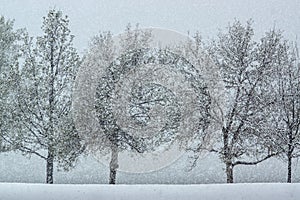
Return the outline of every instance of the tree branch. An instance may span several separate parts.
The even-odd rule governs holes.
[[[16,146],[16,144],[13,142],[5,138],[4,136],[0,135],[3,139],[14,147],[16,147],[18,150],[26,153],[32,153],[38,156],[43,159],[47,160],[47,157],[46,157],[35,151],[29,148],[24,146],[21,144],[17,144],[17,147]]]
[[[232,166],[241,165],[255,165],[260,163],[274,156],[278,155],[278,153],[273,153],[271,154],[270,154],[263,158],[259,160],[250,162],[246,161],[237,161],[232,164]]]

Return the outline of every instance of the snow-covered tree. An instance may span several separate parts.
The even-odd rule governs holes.
[[[277,51],[280,47],[280,40],[274,35],[267,33],[259,43],[253,41],[254,32],[250,20],[244,27],[239,21],[235,21],[228,29],[226,33],[220,33],[217,40],[215,40],[209,48],[209,53],[219,69],[224,83],[226,100],[221,112],[221,133],[215,147],[210,150],[219,154],[226,167],[227,183],[233,183],[233,170],[236,165],[255,165],[277,154],[277,152],[271,149],[271,145],[266,142],[266,134],[270,136],[271,132],[265,132],[266,129],[261,130],[267,108],[274,103],[272,99],[266,98],[264,93],[267,89],[268,83],[273,66],[279,63],[274,59],[277,55]]]
[[[73,121],[71,109],[72,91],[77,70],[80,63],[80,59],[72,43],[74,36],[70,34],[68,17],[63,15],[62,11],[50,10],[47,15],[43,20],[42,30],[44,34],[36,39],[36,43],[32,37],[24,36],[24,45],[22,48],[22,55],[24,61],[19,69],[18,75],[17,96],[16,103],[17,111],[15,114],[15,136],[12,140],[18,149],[27,154],[37,155],[46,161],[46,183],[53,183],[53,175],[54,163],[57,162],[59,167],[67,170],[74,165],[78,155],[82,152],[83,148],[80,142],[81,140],[77,132]]]
[[[274,144],[275,149],[280,152],[284,159],[287,160],[287,182],[292,182],[292,159],[300,156],[300,91],[300,67],[297,46],[289,45],[287,41],[283,41],[277,52],[277,56],[273,58],[278,60],[278,66],[274,69],[274,73],[272,77],[273,81],[273,87],[269,89],[272,92],[268,95],[275,100],[271,111],[268,116],[268,123],[270,123],[272,128],[272,134],[269,138],[271,143]],[[270,32],[274,35],[277,35],[278,40],[282,39],[282,34],[279,32]]]
[[[144,147],[141,145],[141,141],[124,132],[121,131],[117,124],[110,124],[107,126],[103,126],[105,130],[107,136],[109,147],[111,151],[110,171],[109,184],[116,184],[116,175],[118,167],[118,157],[119,151],[125,150],[129,148],[133,149],[137,152],[141,153],[145,151]],[[151,32],[146,31],[142,31],[138,26],[133,30],[130,23],[126,28],[124,38],[120,38],[121,47],[119,51],[123,54],[125,60],[130,61],[132,58],[126,59],[125,57],[132,54],[132,52],[140,51],[149,47],[149,43],[151,38]],[[95,107],[97,111],[97,116],[101,122],[104,118],[105,123],[109,121],[112,113],[107,113],[108,109],[104,108],[110,103],[106,101],[106,105],[103,104],[103,94],[107,94],[110,93],[112,88],[110,88],[110,91],[105,90],[100,83],[97,89],[96,96],[97,94],[97,99]],[[114,66],[109,69],[111,70],[110,74],[113,76],[118,76],[117,74],[120,66],[116,66],[116,69],[111,61],[110,66]],[[106,82],[108,87],[110,82],[111,82],[113,77],[107,76]],[[119,73],[125,73],[120,71]],[[103,107],[105,110],[103,113]]]
[[[12,103],[13,95],[14,97],[13,90],[15,88],[14,71],[18,64],[19,52],[20,48],[19,43],[22,30],[13,31],[13,21],[9,20],[5,20],[4,16],[0,16],[0,95],[0,152],[6,151],[14,147],[5,139],[12,134],[12,114],[14,107]]]
[[[90,49],[83,64],[83,69],[97,69],[101,75],[96,82],[96,86],[90,95],[95,98],[94,106],[85,111],[90,104],[89,99],[85,99],[82,94],[78,94],[78,100],[76,106],[83,108],[78,112],[94,112],[99,126],[99,131],[89,136],[92,131],[84,131],[88,136],[89,146],[93,151],[97,150],[103,155],[110,153],[110,184],[116,184],[116,175],[119,165],[118,157],[123,150],[141,154],[154,151],[160,148],[169,148],[175,141],[184,146],[189,141],[198,137],[209,124],[210,95],[198,70],[181,55],[174,53],[171,48],[151,48],[150,44],[152,39],[151,32],[137,28],[133,30],[129,25],[121,36],[114,41],[110,33],[101,34],[93,38]],[[88,87],[89,83],[87,73],[83,71],[78,87]],[[83,122],[81,129],[90,130]],[[78,90],[84,92],[84,88]],[[80,106],[82,103],[88,106]]]
[[[126,55],[127,53],[135,50],[139,50],[148,47],[151,34],[149,32],[145,32],[138,28],[138,26],[133,30],[130,24],[126,27],[126,33],[124,38],[120,38],[120,45],[118,46],[114,43],[111,32],[104,32],[92,38],[90,45],[89,51],[82,65],[98,65],[102,70],[106,70],[105,68],[112,65],[113,62],[116,57],[116,51],[121,52],[120,54]],[[90,150],[93,151],[100,152],[100,154],[105,155],[111,152],[111,160],[109,166],[110,170],[109,183],[112,184],[116,184],[116,175],[118,167],[118,156],[119,152],[127,148],[134,148],[138,151],[140,151],[139,147],[134,145],[138,145],[134,140],[134,139],[127,134],[123,134],[122,136],[118,135],[123,142],[116,144],[114,137],[107,137],[98,133],[95,135],[89,135],[84,138]],[[97,104],[92,109],[96,108],[98,117],[107,122],[110,120],[109,115],[106,110],[101,110],[99,106],[104,102],[99,99],[102,92],[106,91],[97,87],[98,101],[99,105]],[[107,131],[114,132],[114,128],[109,127]],[[89,79],[89,77],[83,77],[80,79],[85,78]],[[89,134],[93,133],[93,131],[89,131]],[[87,129],[88,127],[82,128]],[[101,118],[101,116],[105,118]]]

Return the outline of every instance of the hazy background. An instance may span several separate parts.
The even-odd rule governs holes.
[[[171,29],[183,33],[199,31],[205,39],[215,37],[219,28],[223,29],[236,18],[244,22],[250,18],[254,19],[254,26],[257,39],[266,31],[274,26],[283,30],[286,37],[291,40],[296,40],[300,33],[300,1],[296,0],[200,0],[151,0],[147,1],[137,0],[86,0],[82,1],[76,0],[0,0],[0,14],[10,19],[15,19],[15,28],[22,28],[26,27],[28,32],[33,36],[41,34],[42,16],[46,15],[48,10],[54,8],[61,10],[70,17],[70,28],[75,37],[74,44],[81,55],[88,46],[89,39],[100,31],[110,30],[115,34],[122,32],[128,23],[140,23],[141,27],[157,27]],[[206,157],[199,161],[197,167],[191,171],[188,171],[188,158],[184,156],[173,164],[157,172],[144,174],[138,174],[118,173],[117,183],[206,183],[225,182],[224,166],[219,161],[217,156]],[[45,163],[34,156],[30,159],[24,158],[21,154],[11,153],[1,153],[0,158],[0,182],[44,182],[45,176]],[[108,168],[97,162],[92,156],[82,158],[75,169],[68,173],[55,171],[54,176],[55,183],[108,183]],[[286,178],[286,168],[284,163],[275,159],[271,159],[256,166],[236,167],[235,172],[235,182],[284,182]],[[300,168],[295,158],[293,172],[293,181],[300,182]]]
[[[15,25],[19,28],[26,27],[29,32],[33,35],[41,33],[40,27],[42,22],[42,16],[46,15],[48,10],[52,8],[60,9],[70,17],[71,30],[75,36],[75,45],[81,53],[85,48],[86,50],[89,39],[100,31],[105,31],[109,30],[116,34],[121,33],[129,22],[133,24],[138,23],[143,27],[160,27],[175,30],[183,33],[199,31],[205,38],[215,36],[219,28],[223,28],[235,18],[244,22],[251,17],[254,21],[254,28],[259,36],[274,26],[281,29],[285,30],[285,35],[290,39],[295,40],[297,35],[300,35],[300,0],[146,0],[60,0],[0,0],[0,14],[8,18],[16,20]]]

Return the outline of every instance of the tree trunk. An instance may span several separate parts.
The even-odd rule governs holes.
[[[109,184],[116,184],[116,176],[118,165],[118,149],[114,144],[111,149],[112,150],[111,155],[110,167],[110,171]]]
[[[293,134],[292,130],[290,131],[288,136],[289,136],[288,150],[287,154],[288,162],[288,170],[287,183],[291,183],[292,175],[292,157],[293,149],[292,145],[293,141]]]
[[[53,184],[53,170],[54,156],[52,151],[50,150],[48,150],[47,162],[46,167],[46,183],[49,184]]]
[[[226,171],[227,183],[233,183],[233,167],[231,159],[232,159],[229,146],[228,137],[229,134],[225,127],[222,128],[223,138],[223,145],[224,150],[223,154],[225,162],[226,167]]]
[[[48,154],[47,158],[46,175],[46,183],[53,184],[53,170],[54,156],[52,148],[54,132],[54,124],[53,120],[54,106],[54,82],[55,78],[54,69],[54,43],[53,45],[54,40],[51,40],[50,62],[50,71],[51,69],[50,76],[51,78],[49,84],[50,91],[49,96],[49,124],[50,124],[48,136]]]
[[[227,183],[233,183],[233,167],[231,163],[227,162],[226,165],[226,169]]]
[[[287,183],[291,183],[292,171],[292,158],[289,154],[288,157],[288,170]]]

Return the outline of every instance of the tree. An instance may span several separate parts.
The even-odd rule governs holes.
[[[273,86],[270,90],[273,93],[269,95],[275,100],[272,109],[273,110],[268,117],[269,121],[273,128],[273,133],[270,139],[274,146],[287,160],[287,182],[292,182],[292,159],[300,156],[300,99],[299,101],[300,93],[300,67],[297,46],[289,45],[287,41],[285,41],[281,44],[281,48],[277,52],[277,58],[283,58],[278,61],[279,65],[274,70],[273,80],[275,78]],[[278,38],[282,38],[281,33],[272,33],[277,35]]]
[[[12,90],[15,88],[14,75],[13,73],[14,69],[18,64],[19,52],[20,48],[19,43],[22,30],[13,31],[13,26],[14,22],[10,20],[5,20],[4,16],[0,16],[0,94],[1,92],[0,99],[0,152],[7,151],[14,147],[7,141],[6,142],[5,138],[12,134],[12,114],[14,106],[12,104],[12,100],[14,95]]]
[[[70,34],[68,17],[63,15],[61,11],[49,10],[47,17],[44,17],[42,28],[44,35],[37,38],[35,45],[33,39],[26,35],[24,38],[24,45],[22,49],[22,55],[24,59],[24,63],[19,70],[18,75],[17,100],[16,98],[17,111],[14,116],[17,123],[15,126],[17,134],[12,140],[18,149],[27,154],[32,154],[38,156],[46,161],[46,183],[53,184],[53,176],[54,162],[57,162],[59,167],[66,170],[73,166],[78,156],[84,148],[81,145],[81,140],[76,130],[72,117],[71,107],[72,95],[72,90],[77,69],[80,64],[80,59],[72,43],[74,36]]]
[[[91,66],[89,65],[97,66],[96,69],[101,71],[106,70],[105,67],[114,65],[112,64],[117,55],[116,51],[120,52],[125,55],[129,52],[146,47],[148,44],[151,33],[141,31],[137,26],[135,30],[132,30],[130,23],[126,29],[126,33],[124,37],[119,39],[121,44],[118,49],[114,41],[110,32],[104,32],[92,38],[90,45],[89,51],[84,59],[83,66]],[[96,131],[90,130],[90,127],[82,127],[86,125],[81,126],[77,129],[82,130],[89,130],[87,131],[82,131],[86,133],[85,140],[91,152],[100,152],[101,155],[106,155],[111,151],[111,160],[109,166],[110,171],[109,180],[110,184],[116,184],[116,175],[118,167],[118,157],[119,151],[122,151],[128,148],[133,148],[138,152],[142,151],[138,145],[139,145],[135,139],[129,135],[124,133],[120,135],[113,134],[109,137]],[[98,98],[96,106],[93,102],[83,102],[80,98],[79,102],[81,105],[86,103],[85,109],[79,111],[87,113],[82,115],[86,116],[96,108],[97,112],[97,116],[101,118],[99,123],[101,124],[101,120],[108,122],[112,116],[105,110],[100,110],[102,109],[98,106],[103,104],[103,100],[99,99],[101,95],[105,90],[102,88],[98,87],[98,80],[96,80],[97,84],[93,91],[97,94],[96,98]],[[88,75],[84,75],[78,78],[87,82],[93,78]],[[116,133],[116,126],[110,127],[105,131]],[[76,88],[84,87],[87,84],[81,84],[76,86]],[[94,74],[101,74],[101,72],[95,70]],[[116,143],[116,137],[121,137],[117,139],[122,142]],[[75,100],[75,107],[79,107]],[[79,89],[79,91],[87,91],[84,89]],[[78,96],[82,96],[82,93],[75,95]],[[88,109],[89,105],[93,105],[92,107]],[[111,77],[105,80],[110,81]],[[83,70],[80,74],[85,74]],[[83,121],[90,120],[92,119],[86,119]],[[81,122],[84,119],[80,119]],[[90,101],[91,99],[86,100]]]
[[[104,128],[106,137],[108,139],[109,147],[111,150],[110,173],[110,177],[109,184],[116,184],[116,174],[118,167],[118,157],[119,151],[125,150],[129,148],[133,149],[139,153],[143,153],[145,150],[145,146],[143,146],[141,141],[137,138],[133,137],[125,132],[121,131],[119,126],[116,124],[110,124],[114,127],[101,126]],[[119,51],[123,58],[122,61],[126,60],[130,62],[136,55],[132,55],[139,51],[149,48],[149,43],[151,40],[151,31],[142,31],[137,24],[134,31],[129,23],[126,28],[125,33],[120,39],[121,47]],[[97,99],[95,107],[97,111],[100,122],[104,120],[106,122],[110,120],[111,115],[105,107],[109,104],[104,105],[102,100],[104,99],[104,95],[109,93],[112,91],[110,87],[106,94],[101,84],[106,83],[108,87],[113,79],[115,79],[111,76],[118,76],[118,71],[120,66],[113,66],[113,60],[111,60],[110,66],[112,66],[110,69],[110,77],[108,74],[106,81],[100,83],[97,89],[96,93]],[[120,71],[119,73],[125,73]]]
[[[78,91],[78,99],[75,104],[83,118],[77,119],[83,123],[80,129],[88,136],[87,140],[91,149],[96,149],[103,155],[111,153],[109,166],[110,170],[109,184],[116,184],[116,174],[119,167],[119,156],[121,152],[127,151],[137,154],[151,153],[160,148],[168,148],[176,141],[183,146],[189,141],[198,137],[207,126],[209,120],[208,111],[210,107],[210,96],[198,70],[183,57],[173,52],[171,48],[153,48],[150,44],[152,39],[151,32],[137,28],[133,30],[128,26],[124,34],[114,41],[110,33],[101,34],[95,37],[83,65],[88,67],[82,69],[81,76],[78,80],[79,91],[91,90],[84,95]],[[94,113],[96,120],[87,127],[85,122],[93,120],[82,113]],[[91,78],[88,71],[99,75]],[[92,85],[92,89],[86,88],[87,85]],[[94,125],[94,129],[88,128]]]
[[[274,103],[272,99],[265,98],[266,85],[268,86],[272,71],[272,67],[279,64],[277,59],[272,59],[280,55],[279,61],[283,55],[276,54],[280,47],[281,41],[276,35],[268,33],[262,38],[260,43],[253,42],[252,38],[254,33],[249,20],[245,27],[238,21],[236,21],[228,27],[227,33],[220,33],[217,40],[213,42],[211,47],[209,47],[209,53],[219,69],[223,80],[227,99],[222,109],[221,132],[218,143],[215,148],[209,150],[218,153],[226,168],[227,183],[233,183],[233,170],[236,165],[255,165],[277,154],[268,143],[266,138],[266,134],[271,134],[271,131],[265,132],[266,129],[262,130],[262,125],[264,121],[265,112],[268,111],[269,106]]]

